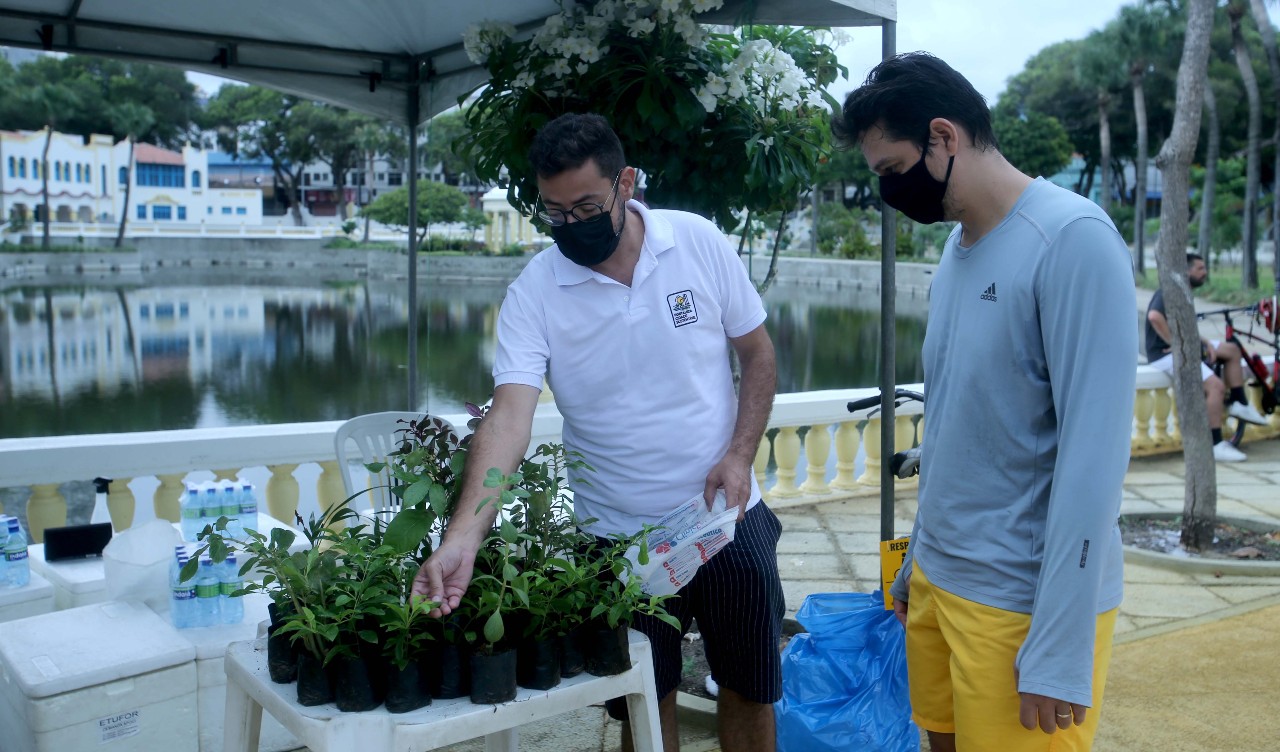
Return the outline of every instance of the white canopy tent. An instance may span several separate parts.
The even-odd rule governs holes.
[[[240,80],[381,117],[409,126],[409,164],[417,164],[417,126],[487,80],[487,72],[469,61],[462,47],[463,34],[472,23],[488,20],[510,23],[521,33],[529,33],[561,8],[558,0],[375,0],[361,4],[328,0],[218,0],[0,0],[0,45],[159,63]],[[897,0],[725,0],[724,7],[698,17],[704,23],[739,25],[747,23],[841,27],[881,26],[884,56],[895,54]],[[881,377],[883,417],[892,425],[894,370],[893,244],[895,236],[892,212],[883,212]],[[416,230],[411,212],[409,234],[408,408],[416,410],[417,374],[416,300],[417,294]],[[882,440],[883,457],[892,455],[893,430],[887,430]],[[893,504],[888,472],[881,500]],[[409,180],[410,206],[416,205],[416,180]],[[891,537],[892,510],[881,521]]]

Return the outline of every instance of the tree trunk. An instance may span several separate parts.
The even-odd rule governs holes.
[[[301,212],[302,197],[301,190],[302,174],[303,168],[299,168],[298,172],[292,173],[284,173],[285,180],[284,182],[290,193],[293,199],[292,203],[291,210],[296,226],[305,226],[305,222]]]
[[[781,218],[773,246],[770,264],[766,275],[759,288],[759,294],[763,296],[771,286],[777,276],[777,267],[778,255],[783,235],[787,222],[787,213],[785,210],[781,212]]]
[[[1216,173],[1220,150],[1221,135],[1215,96],[1211,86],[1207,81],[1204,87],[1204,107],[1208,118],[1207,123],[1208,137],[1204,181],[1197,248],[1197,252],[1207,260],[1211,259],[1212,247],[1213,208],[1216,200]]]
[[[1271,233],[1275,291],[1280,295],[1280,50],[1277,45],[1276,33],[1262,0],[1251,0],[1251,10],[1259,31],[1267,55],[1273,90],[1273,100],[1278,113],[1274,124],[1272,141],[1275,153],[1273,175],[1272,229]]]
[[[1242,287],[1247,290],[1258,287],[1257,260],[1257,213],[1260,184],[1260,150],[1261,110],[1259,89],[1241,27],[1243,7],[1232,4],[1228,9],[1231,25],[1236,60],[1246,92],[1249,106],[1246,175],[1246,191],[1244,203],[1243,230]]]
[[[1171,133],[1155,159],[1163,174],[1165,199],[1161,204],[1162,241],[1157,250],[1159,278],[1173,339],[1174,383],[1186,463],[1182,542],[1187,548],[1198,549],[1211,541],[1216,520],[1216,473],[1200,372],[1200,341],[1186,273],[1185,250],[1187,242],[1188,202],[1171,198],[1188,194],[1190,165],[1195,154],[1203,100],[1215,0],[1188,0],[1184,48],[1177,76],[1175,115]]]
[[[1140,280],[1145,274],[1145,253],[1144,249],[1146,210],[1148,139],[1147,118],[1143,81],[1144,73],[1142,68],[1136,66],[1131,74],[1137,137],[1137,151],[1135,163],[1134,214],[1133,240],[1134,244],[1134,260],[1136,276]]]
[[[1101,167],[1099,204],[1105,213],[1110,214],[1111,190],[1112,185],[1111,172],[1111,139],[1109,123],[1109,95],[1101,91],[1098,96],[1097,103],[1099,122],[1100,158],[1099,163]]]
[[[371,151],[367,153],[367,164],[366,183],[365,187],[366,193],[366,199],[363,205],[366,208],[372,201],[372,192],[371,182],[368,176],[373,174],[374,164],[374,153]],[[366,212],[364,218],[364,226],[362,242],[369,243],[370,224],[371,220]]]
[[[132,176],[132,169],[134,165],[134,151],[135,143],[134,139],[130,136],[130,142],[128,163],[126,169],[126,175],[125,192],[121,212],[122,212],[114,246],[118,248],[122,247],[125,233],[128,216],[131,192]]]
[[[48,153],[50,148],[53,129],[51,125],[46,127],[46,138],[42,154],[41,174],[43,207],[41,214],[43,230],[42,248],[47,251],[51,246],[50,226],[50,218],[51,210],[48,183],[48,174],[49,168]],[[52,349],[49,356],[53,356]]]

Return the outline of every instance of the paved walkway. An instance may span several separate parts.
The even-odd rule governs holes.
[[[1259,734],[1274,728],[1274,712],[1280,692],[1280,642],[1273,619],[1280,616],[1280,563],[1268,567],[1269,574],[1221,575],[1211,571],[1180,571],[1172,560],[1162,565],[1126,562],[1125,595],[1117,625],[1116,653],[1106,701],[1118,707],[1114,719],[1104,713],[1095,750],[1106,752],[1174,749],[1205,752],[1270,749],[1280,743],[1280,734],[1266,741]],[[879,586],[878,553],[879,503],[876,497],[776,509],[784,527],[778,555],[790,617],[809,593],[833,591],[871,591]],[[1218,466],[1219,514],[1280,525],[1280,440],[1245,444],[1249,462]],[[1135,459],[1126,478],[1123,513],[1182,510],[1183,462],[1179,455]],[[527,749],[555,749],[565,752],[618,749],[618,724],[606,720],[601,709],[581,710],[569,723],[564,720],[524,728],[522,738]],[[700,752],[718,749],[712,728],[704,724],[684,723],[683,751]],[[915,489],[902,487],[895,511],[897,533],[909,533],[915,509]],[[484,745],[474,742],[456,746],[456,750],[481,750]],[[1229,674],[1229,680],[1208,681],[1207,672]],[[1176,739],[1180,746],[1168,747],[1153,740]],[[1241,718],[1264,718],[1263,722],[1240,725]]]

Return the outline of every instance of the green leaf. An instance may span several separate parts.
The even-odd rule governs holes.
[[[388,525],[384,534],[384,543],[398,553],[408,553],[416,550],[424,538],[426,538],[435,519],[435,515],[423,509],[414,507],[407,507],[401,509]]]
[[[518,532],[509,519],[503,519],[499,527],[499,535],[504,542],[510,545],[514,545],[518,540]]]
[[[427,495],[431,489],[433,482],[429,479],[423,479],[415,482],[409,486],[404,495],[404,506],[409,507],[418,505]]]
[[[500,611],[495,611],[487,620],[483,629],[483,633],[486,641],[491,644],[495,644],[502,640],[505,634],[505,629],[501,613]]]

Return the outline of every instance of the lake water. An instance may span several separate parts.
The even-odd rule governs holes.
[[[268,280],[252,270],[152,275],[122,283],[109,278],[94,285],[37,284],[0,290],[0,438],[333,420],[405,406],[408,303],[404,281],[337,281],[306,278],[303,272]],[[878,383],[879,303],[876,291],[821,291],[777,285],[766,294],[767,324],[777,350],[779,393],[873,386]],[[464,401],[482,402],[490,396],[495,323],[505,284],[438,284],[422,280],[418,310],[419,391],[415,408],[440,413],[462,412]],[[921,381],[920,347],[924,331],[925,301],[901,295],[897,302],[897,378],[901,384]]]

